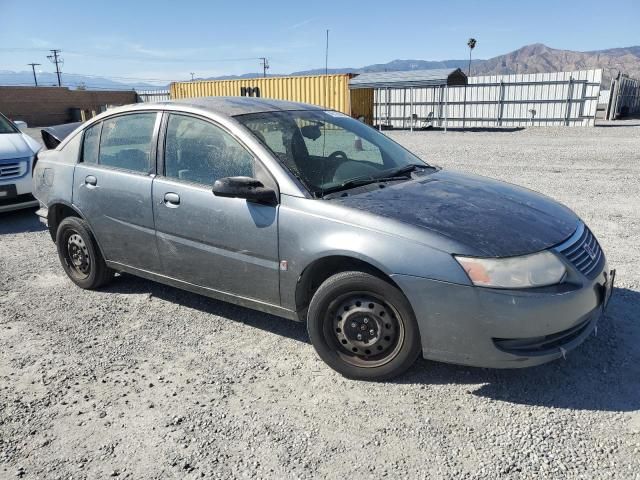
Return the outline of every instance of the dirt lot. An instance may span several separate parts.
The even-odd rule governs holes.
[[[618,287],[598,334],[562,361],[527,370],[503,371],[468,368],[421,361],[396,383],[378,384],[347,381],[323,366],[308,343],[305,326],[124,275],[101,292],[80,291],[64,276],[51,241],[30,212],[0,216],[0,478],[379,478],[533,478],[640,478],[640,123],[592,129],[536,129],[508,132],[398,132],[390,135],[434,163],[499,178],[541,191],[571,206],[593,229],[608,255],[610,265],[618,269]]]

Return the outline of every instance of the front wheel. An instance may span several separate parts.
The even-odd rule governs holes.
[[[85,289],[96,289],[106,284],[113,278],[114,272],[106,264],[99,250],[87,223],[82,219],[75,217],[66,217],[58,227],[56,237],[56,244],[60,261],[68,277],[77,285]]]
[[[329,278],[318,288],[311,301],[308,314],[308,330],[311,341],[319,356],[332,368],[348,378],[366,380],[386,380],[402,374],[414,363],[420,352],[420,337],[416,320],[409,302],[395,286],[375,276],[362,272],[353,271],[339,273]]]

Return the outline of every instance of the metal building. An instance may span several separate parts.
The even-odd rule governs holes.
[[[453,69],[439,69],[387,72],[364,73],[352,78],[349,84],[353,92],[361,90],[373,90],[373,124],[381,128],[411,128],[418,127],[434,118],[443,119],[446,113],[443,109],[446,97],[445,93],[448,87],[467,85],[467,77],[459,68]],[[426,103],[437,105],[436,109],[429,114],[420,116],[417,112],[419,106]]]

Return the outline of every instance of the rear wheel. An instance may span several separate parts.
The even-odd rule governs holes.
[[[308,328],[310,339],[319,356],[332,368],[348,378],[368,380],[384,380],[400,375],[414,363],[420,352],[420,340],[418,328],[411,306],[402,293],[394,285],[373,275],[356,271],[338,273],[325,281],[317,290],[310,304],[308,316]]]
[[[114,271],[107,267],[85,220],[75,217],[66,217],[58,226],[56,237],[56,243],[59,257],[64,270],[70,279],[77,285],[85,289],[95,289],[107,284],[113,277]]]

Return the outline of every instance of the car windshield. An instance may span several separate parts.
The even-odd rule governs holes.
[[[316,196],[374,182],[409,178],[409,172],[419,169],[429,168],[429,165],[381,133],[357,120],[338,112],[315,110],[283,111],[242,115],[235,117],[256,135],[259,140],[272,151],[289,170]]]
[[[0,134],[10,134],[17,133],[19,132],[13,124],[12,122],[11,122],[5,117],[1,114],[0,115]]]

